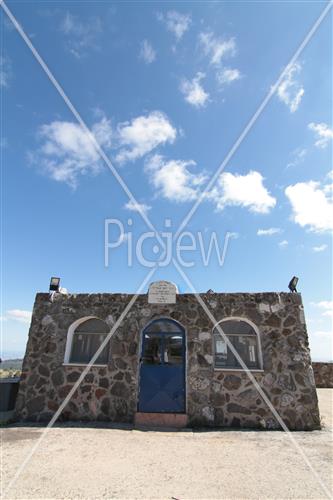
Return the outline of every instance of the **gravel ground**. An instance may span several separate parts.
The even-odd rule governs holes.
[[[319,476],[318,481],[295,448],[287,434],[279,431],[252,431],[160,432],[81,426],[61,426],[51,429],[13,487],[2,497],[21,499],[88,499],[103,498],[144,499],[157,498],[162,499],[285,499],[290,498],[315,499],[333,497],[324,493],[320,481],[326,485],[327,490],[332,491],[332,389],[319,389],[320,408],[324,427],[323,431],[305,432],[295,432],[291,435],[301,447]],[[43,432],[41,427],[16,427],[5,428],[2,432],[2,482],[4,491],[22,462]]]

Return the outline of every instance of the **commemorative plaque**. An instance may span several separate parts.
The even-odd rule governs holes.
[[[177,289],[176,285],[170,282],[166,281],[157,281],[150,284],[148,292],[148,303],[155,304],[172,304],[176,303],[176,299]]]

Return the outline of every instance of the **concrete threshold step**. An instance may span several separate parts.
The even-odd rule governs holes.
[[[137,412],[135,415],[135,427],[150,428],[148,427],[155,428],[185,428],[188,422],[188,418],[186,414],[174,413],[151,413]]]

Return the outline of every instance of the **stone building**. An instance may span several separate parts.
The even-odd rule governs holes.
[[[312,365],[316,386],[318,388],[333,388],[333,362],[313,362]]]
[[[320,419],[301,296],[297,293],[208,293],[200,295],[227,337],[227,343],[200,305],[194,294],[179,294],[166,282],[158,282],[152,286],[148,294],[139,295],[118,327],[116,321],[134,296],[123,294],[54,294],[51,301],[48,294],[38,293],[35,301],[16,408],[18,420],[48,421],[57,410],[109,333],[115,331],[80,383],[59,417],[63,420],[76,420],[126,422],[197,426],[279,428],[278,423],[232,351],[236,351],[288,427],[294,430],[320,429]]]

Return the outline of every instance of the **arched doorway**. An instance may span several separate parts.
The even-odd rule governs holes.
[[[163,318],[153,321],[146,326],[142,334],[141,356],[140,361],[139,395],[138,408],[139,412],[162,413],[185,413],[185,351],[186,347],[185,342],[185,329],[177,322],[167,318]]]

